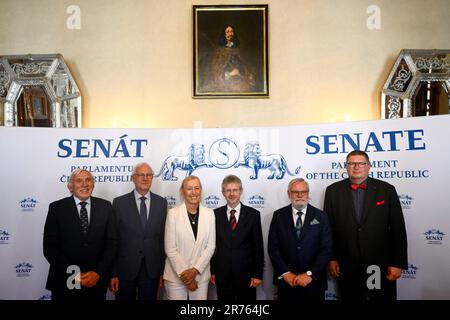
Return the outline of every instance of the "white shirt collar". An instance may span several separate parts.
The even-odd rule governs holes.
[[[295,209],[291,204],[292,211],[292,215],[296,217],[297,216],[297,212],[300,210]],[[308,205],[307,207],[306,205],[306,207],[299,211],[302,213],[301,216],[304,214],[306,214],[307,210]]]
[[[143,196],[145,196],[147,201],[148,200],[150,199],[150,191],[149,191],[145,194],[143,195],[139,194],[135,189],[134,191],[134,195],[136,200],[141,200],[139,199]]]
[[[235,208],[231,208],[228,204],[227,207],[227,214],[229,214],[232,209],[236,210],[236,212],[240,213],[241,207],[241,203],[239,202],[237,206]]]
[[[79,202],[84,202],[78,198],[74,195],[73,196],[73,197],[77,206],[81,203]],[[87,199],[83,201],[86,202],[89,206],[91,201],[91,197],[90,197]]]

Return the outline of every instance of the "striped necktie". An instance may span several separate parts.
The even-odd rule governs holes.
[[[235,216],[236,210],[232,209],[230,212],[230,225],[233,232],[236,229],[237,225],[236,217]]]

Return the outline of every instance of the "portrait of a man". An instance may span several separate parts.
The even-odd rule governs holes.
[[[240,97],[244,96],[255,97],[259,96],[268,97],[267,35],[267,5],[262,6],[194,6],[194,97]]]

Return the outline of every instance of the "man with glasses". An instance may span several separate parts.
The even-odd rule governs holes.
[[[349,153],[346,159],[348,178],[330,185],[325,192],[324,211],[328,214],[333,231],[334,241],[334,252],[328,267],[329,273],[338,280],[341,299],[346,300],[396,300],[396,281],[401,275],[402,269],[407,269],[407,239],[404,219],[400,203],[395,187],[385,182],[369,177],[370,163],[368,155],[362,151],[357,150]]]
[[[268,242],[268,251],[274,270],[274,283],[277,287],[279,300],[309,300],[324,301],[327,285],[326,268],[331,256],[332,248],[332,237],[327,215],[322,211],[309,204],[309,184],[303,178],[296,178],[290,181],[287,191],[291,204],[274,212],[270,226]]]
[[[133,168],[132,179],[135,186],[134,190],[113,200],[113,206],[116,215],[119,243],[115,262],[114,275],[110,282],[110,291],[115,292],[116,300],[156,300],[158,287],[163,285],[162,278],[165,260],[164,241],[164,233],[167,210],[167,200],[149,191],[153,180],[153,171],[148,163],[139,163]]]
[[[224,178],[222,184],[222,193],[228,204],[214,210],[216,218],[216,249],[211,262],[211,282],[216,285],[218,298],[220,300],[234,301],[237,300],[256,300],[256,287],[262,283],[264,260],[264,252],[260,213],[256,210],[241,203],[240,199],[243,190],[241,181],[236,175],[229,175]]]

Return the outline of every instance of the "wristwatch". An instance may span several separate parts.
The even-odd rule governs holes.
[[[313,275],[311,271],[309,269],[306,273],[307,276],[313,277]]]

